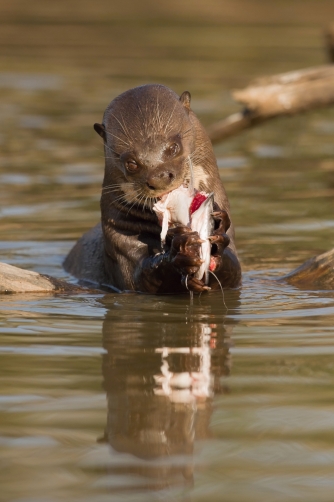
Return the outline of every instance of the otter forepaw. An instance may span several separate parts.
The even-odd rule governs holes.
[[[169,253],[169,260],[181,275],[181,282],[186,289],[198,293],[211,289],[203,283],[204,282],[194,277],[204,260],[201,259],[201,245],[203,242],[200,238],[198,232],[193,231],[187,227],[181,226],[177,226],[168,230],[166,237],[166,247]]]
[[[168,229],[166,236],[165,243],[165,248],[169,250],[172,244],[173,239],[178,236],[185,234],[189,234],[193,232],[192,231],[189,227],[181,225],[180,225]]]
[[[213,246],[212,254],[216,254],[215,251],[216,246],[216,250],[221,252],[228,246],[230,242],[230,238],[226,233],[230,226],[230,220],[227,212],[223,210],[219,210],[212,213],[215,223],[215,228],[212,235],[208,238]]]
[[[214,271],[220,268],[222,264],[222,256],[224,249],[228,246],[230,242],[230,238],[226,233],[230,226],[230,220],[228,215],[225,210],[221,210],[216,206],[214,207],[215,211],[212,213],[215,223],[215,228],[212,235],[209,238],[212,246],[211,249],[211,260],[209,270]]]
[[[200,254],[201,245],[202,241],[197,232],[191,232],[184,233],[176,233],[172,240],[170,250],[170,260],[174,267],[178,269],[182,275],[192,275],[196,273],[201,265],[202,261]]]
[[[230,226],[231,222],[228,214],[225,210],[221,210],[215,202],[214,204],[214,211],[212,215],[215,221],[215,231],[219,230],[221,232],[226,233]]]

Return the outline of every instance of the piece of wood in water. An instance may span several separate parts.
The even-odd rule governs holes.
[[[279,279],[281,281],[285,281],[292,285],[302,289],[311,289],[315,290],[319,289],[330,290],[334,290],[334,249],[314,257],[302,264],[302,265],[285,276]]]
[[[212,142],[217,143],[231,136],[238,134],[244,130],[263,123],[276,117],[293,115],[315,109],[329,106],[334,104],[334,65],[323,65],[260,78],[253,81],[244,89],[233,91],[232,95],[235,100],[243,105],[243,110],[232,115],[208,127],[207,131]]]
[[[78,286],[70,284],[65,281],[56,279],[36,272],[23,269],[4,263],[0,262],[0,293],[8,294],[13,293],[38,293],[67,292],[74,292],[85,289]]]

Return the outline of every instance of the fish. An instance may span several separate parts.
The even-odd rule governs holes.
[[[213,210],[214,193],[212,192],[209,194],[205,194],[206,198],[201,203],[199,207],[191,214],[190,227],[193,231],[197,231],[202,241],[201,246],[201,258],[203,262],[195,276],[197,278],[202,280],[204,276],[204,281],[206,285],[209,283],[209,273],[211,261],[211,243],[209,239],[214,229],[214,220],[212,216]],[[203,191],[198,194],[204,196]],[[196,200],[196,194],[195,196],[194,201]]]
[[[192,190],[183,185],[162,196],[153,206],[153,210],[158,217],[159,222],[162,227],[160,236],[162,245],[164,245],[167,232],[169,228],[177,224],[190,227],[190,207],[194,197],[193,190]]]
[[[183,185],[163,196],[154,204],[153,209],[157,216],[162,229],[160,234],[162,246],[165,244],[166,235],[169,228],[179,225],[186,226],[192,230],[197,231],[202,242],[200,250],[202,263],[199,269],[195,275],[196,279],[204,279],[206,286],[209,281],[209,273],[211,258],[211,243],[208,236],[212,235],[214,227],[214,220],[212,215],[213,211],[214,193],[208,193],[196,190],[191,184],[189,187]]]

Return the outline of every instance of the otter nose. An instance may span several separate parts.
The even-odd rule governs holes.
[[[154,172],[149,175],[147,179],[147,186],[152,190],[162,190],[168,188],[169,184],[175,179],[175,174],[170,170],[162,170],[164,171]]]

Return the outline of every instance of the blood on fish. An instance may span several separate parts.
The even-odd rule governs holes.
[[[207,195],[204,194],[200,192],[197,192],[192,201],[189,210],[191,215],[196,211],[207,198]]]
[[[209,269],[210,271],[214,271],[216,268],[217,264],[215,259],[214,256],[211,256],[210,259]]]

